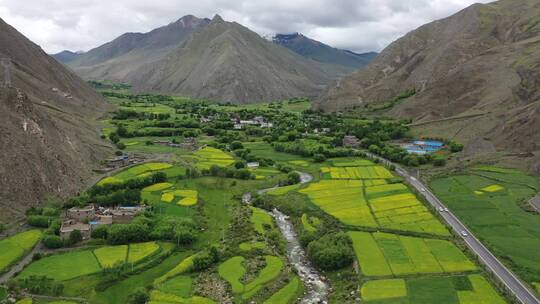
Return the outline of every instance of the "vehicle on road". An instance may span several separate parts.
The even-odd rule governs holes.
[[[461,235],[464,237],[468,237],[468,233],[465,231],[461,231]]]

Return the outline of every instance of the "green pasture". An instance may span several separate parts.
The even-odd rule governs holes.
[[[41,231],[37,230],[29,230],[4,239],[0,240],[0,252],[3,252],[0,256],[0,273],[7,270],[8,267],[22,258],[24,254],[28,252],[38,243],[42,236]]]
[[[221,264],[218,268],[219,275],[231,285],[232,292],[241,296],[242,299],[246,300],[254,296],[266,284],[275,279],[280,273],[284,265],[283,261],[280,258],[272,256],[265,256],[266,266],[260,270],[256,278],[251,281],[252,282],[243,283],[242,279],[246,273],[246,270],[243,264],[245,260],[242,256],[237,256],[229,259]]]
[[[432,304],[436,303],[447,304],[504,304],[506,302],[481,275],[475,274],[465,276],[441,277],[425,277],[402,279],[388,279],[384,280],[368,281],[362,285],[360,292],[364,303],[375,304]]]
[[[530,283],[540,281],[540,260],[537,253],[540,252],[540,221],[537,214],[531,213],[524,210],[520,206],[537,193],[540,186],[536,178],[514,170],[491,167],[477,167],[468,174],[457,175],[435,179],[431,184],[433,191],[472,231],[494,254],[507,260],[515,272]],[[485,190],[486,188],[499,190],[490,192]]]
[[[295,298],[302,286],[300,279],[296,276],[294,276],[287,285],[286,285],[270,297],[270,298],[263,302],[263,304],[284,304],[291,303]]]
[[[264,226],[268,226],[272,227],[274,226],[272,217],[262,209],[251,207],[252,214],[250,218],[251,223],[253,224],[255,230],[260,234],[264,234],[266,230]]]
[[[455,245],[448,241],[442,240],[418,238],[384,233],[371,233],[354,231],[348,233],[352,241],[362,273],[367,276],[398,276],[416,274],[443,273],[462,272],[477,270],[477,268]]]

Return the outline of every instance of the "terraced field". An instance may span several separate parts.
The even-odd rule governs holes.
[[[464,272],[478,269],[458,248],[449,241],[433,239],[429,239],[394,235],[396,234],[359,232],[356,231],[348,233],[353,242],[353,246],[363,274],[367,276],[396,276],[416,274]]]
[[[380,166],[366,166],[362,167],[324,167],[320,169],[323,174],[323,178],[338,179],[388,179],[393,177],[392,173],[384,167]]]
[[[147,243],[115,246],[107,246],[98,248],[92,251],[88,250],[76,251],[48,256],[34,262],[24,269],[16,278],[21,279],[27,278],[33,275],[38,276],[44,276],[59,281],[63,281],[99,272],[104,268],[111,267],[118,263],[122,263],[128,261],[135,263],[153,254],[159,249],[159,244],[152,242]]]
[[[361,296],[365,303],[388,304],[432,304],[436,303],[449,304],[502,304],[506,303],[495,291],[489,283],[480,275],[473,274],[466,276],[440,277],[427,277],[403,279],[393,279],[369,281],[363,284],[361,288]]]
[[[30,231],[23,232],[7,238],[0,241],[0,252],[2,253],[0,256],[0,273],[6,271],[8,267],[16,262],[23,257],[24,254],[31,250],[38,242],[42,238],[42,233],[38,230],[28,230]]]
[[[226,167],[234,163],[234,158],[230,155],[219,149],[211,147],[205,147],[194,154],[197,159],[196,166],[200,169],[209,169],[211,166],[216,165],[222,167]]]
[[[521,203],[536,195],[540,188],[540,184],[537,178],[509,169],[490,167],[479,167],[470,171],[469,174],[452,176],[434,180],[431,185],[434,192],[472,231],[478,237],[490,248],[495,255],[503,256],[512,262],[514,271],[529,283],[540,282],[540,260],[537,253],[540,252],[540,222],[537,214],[526,212],[520,207]]]
[[[281,304],[290,303],[294,298],[298,291],[301,287],[301,283],[298,277],[293,277],[289,283],[273,295],[270,298],[263,302],[263,304]]]
[[[146,164],[138,165],[122,171],[112,176],[103,179],[99,181],[97,185],[103,185],[108,184],[121,183],[132,179],[139,178],[143,178],[148,176],[154,172],[160,171],[172,176],[172,173],[179,173],[175,176],[182,175],[180,174],[186,171],[182,170],[176,169],[171,164],[165,163],[148,163]]]
[[[241,295],[242,299],[246,300],[254,296],[266,284],[275,279],[280,273],[284,265],[283,261],[280,258],[272,256],[265,256],[266,266],[260,270],[256,278],[249,282],[245,283],[242,282],[242,278],[246,274],[246,270],[243,264],[246,258],[240,256],[236,256],[229,259],[221,264],[218,269],[219,275],[230,284],[233,293]]]
[[[419,232],[440,235],[449,235],[448,231],[414,195],[402,184],[388,184],[384,179],[374,179],[370,180],[325,180],[311,184],[298,192],[308,195],[312,202],[326,212],[347,225],[363,227],[379,227],[397,230]]]
[[[258,208],[252,207],[251,210],[252,210],[252,214],[250,220],[251,221],[253,225],[255,230],[260,234],[264,234],[266,230],[265,226],[273,227],[274,226],[273,221],[271,216],[267,214],[264,210]]]

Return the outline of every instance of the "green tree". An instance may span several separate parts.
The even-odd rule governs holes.
[[[69,235],[69,240],[70,244],[75,244],[80,242],[83,240],[81,232],[78,230],[73,230]]]

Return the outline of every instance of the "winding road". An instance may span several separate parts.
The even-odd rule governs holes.
[[[375,158],[388,165],[395,165],[397,173],[401,176],[425,198],[435,209],[439,211],[441,216],[444,220],[464,241],[471,251],[477,255],[482,263],[486,265],[487,267],[506,287],[522,304],[540,304],[540,300],[535,295],[526,285],[488,250],[454,214],[420,181],[398,165],[371,153],[367,153],[370,157]]]

